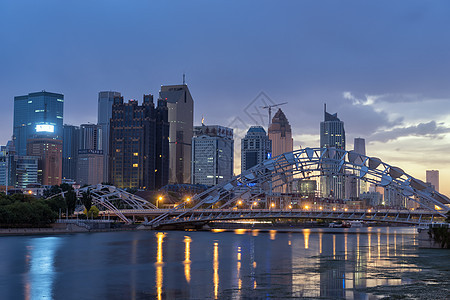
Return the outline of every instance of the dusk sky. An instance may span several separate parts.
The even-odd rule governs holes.
[[[0,112],[0,144],[5,144],[12,134],[13,97],[43,90],[65,94],[64,123],[76,125],[97,121],[97,97],[100,90],[120,91],[125,99],[141,99],[144,93],[158,94],[160,84],[181,84],[183,72],[194,100],[195,123],[199,124],[203,115],[206,123],[234,127],[237,140],[252,125],[267,125],[267,112],[260,109],[264,102],[289,102],[282,107],[293,129],[295,147],[319,147],[319,124],[323,119],[323,103],[344,122],[347,135],[347,149],[352,149],[354,137],[366,138],[367,155],[377,157],[423,180],[427,169],[439,169],[441,192],[450,195],[450,157],[448,153],[450,146],[450,1],[168,1],[12,1],[0,1],[0,98],[2,105]],[[239,169],[240,156],[236,155],[235,169]]]

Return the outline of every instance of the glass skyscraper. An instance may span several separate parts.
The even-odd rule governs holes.
[[[14,97],[14,119],[13,138],[17,154],[22,156],[27,155],[27,140],[37,137],[41,137],[62,140],[63,134],[63,116],[64,96],[60,94],[43,91],[21,96]]]
[[[337,113],[331,114],[326,111],[326,104],[324,107],[324,121],[320,123],[320,144],[321,148],[329,148],[331,147],[345,150],[346,139],[345,137],[344,122],[337,117]],[[337,199],[343,199],[345,196],[345,187],[344,172],[333,165],[328,165],[324,164],[323,166],[325,175],[321,177],[321,191],[323,197],[331,197]]]

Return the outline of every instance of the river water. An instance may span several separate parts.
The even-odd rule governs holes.
[[[238,230],[205,232],[157,231],[135,231],[99,233],[85,233],[49,236],[17,236],[0,238],[0,299],[261,299],[274,298],[375,299],[385,296],[413,298],[427,298],[427,290],[433,297],[429,299],[446,298],[450,289],[447,281],[442,284],[442,277],[450,278],[450,256],[448,250],[427,250],[418,248],[416,229],[404,227],[387,227],[383,228],[339,228],[305,229],[292,232],[278,231]]]

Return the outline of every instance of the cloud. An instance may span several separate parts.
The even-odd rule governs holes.
[[[426,137],[436,139],[442,138],[442,135],[450,132],[450,127],[443,126],[442,123],[437,124],[436,121],[431,121],[427,123],[420,123],[416,125],[405,127],[399,127],[389,130],[381,131],[373,134],[370,138],[371,141],[387,142],[390,141],[395,140],[401,137],[413,136],[420,137]]]

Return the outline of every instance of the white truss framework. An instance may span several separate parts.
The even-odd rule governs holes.
[[[355,177],[378,186],[392,188],[411,201],[419,203],[421,207],[427,209],[435,215],[444,216],[450,209],[450,199],[434,190],[432,187],[404,172],[401,168],[389,165],[378,158],[365,156],[352,151],[333,148],[305,148],[280,155],[255,166],[230,180],[209,189],[192,198],[193,207],[187,209],[187,203],[182,203],[170,211],[161,215],[148,223],[154,227],[169,223],[186,222],[186,218],[196,219],[196,211],[215,208],[222,209],[239,209],[238,201],[243,201],[248,205],[263,194],[269,194],[272,189],[285,185],[295,180],[302,180],[325,176]]]
[[[99,184],[97,185],[93,185],[81,188],[76,191],[78,200],[81,198],[83,193],[89,192],[92,197],[92,204],[96,206],[101,210],[104,209],[112,212],[123,221],[128,224],[132,222],[121,212],[121,209],[135,209],[139,210],[150,209],[156,209],[156,206],[144,199],[135,195],[113,186]]]

